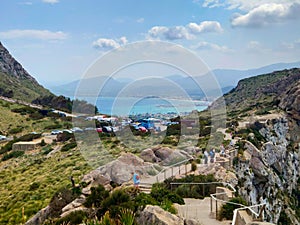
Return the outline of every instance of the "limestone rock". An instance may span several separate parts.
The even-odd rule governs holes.
[[[38,225],[43,224],[50,214],[50,207],[48,206],[42,209],[37,213],[30,219],[24,224],[26,225]]]
[[[201,225],[203,224],[199,222],[194,219],[185,219],[184,224],[185,225]]]
[[[157,157],[156,156],[151,148],[148,148],[144,150],[140,153],[140,156],[144,161],[149,162],[157,162],[162,161]]]
[[[96,170],[97,171],[93,173],[98,173],[106,177],[110,181],[112,181],[118,184],[122,184],[131,180],[132,178],[132,172],[137,171],[141,177],[145,177],[149,176],[149,173],[158,173],[158,172],[152,163],[144,162],[142,159],[135,155],[130,153],[123,153],[119,158],[107,164],[96,169]]]
[[[184,225],[184,220],[181,218],[166,211],[165,211],[158,206],[147,205],[143,211],[142,211],[137,219],[137,224],[142,225],[154,225],[152,224],[159,225]]]
[[[75,207],[76,208],[82,207],[83,203],[87,200],[86,199],[84,195],[82,195],[80,196],[73,201],[67,205],[62,209],[62,214],[64,214],[71,211],[74,211]]]

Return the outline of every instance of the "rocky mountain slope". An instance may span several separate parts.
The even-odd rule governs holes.
[[[266,220],[278,224],[300,224],[300,212],[299,208],[300,204],[300,163],[299,159],[300,153],[299,147],[300,139],[300,114],[299,95],[300,69],[294,69],[279,71],[268,74],[242,80],[238,84],[236,88],[224,96],[228,108],[230,120],[235,121],[240,125],[235,127],[235,135],[240,138],[239,147],[239,156],[236,160],[235,165],[235,171],[239,180],[238,188],[239,194],[245,198],[251,205],[262,203],[266,203]],[[217,101],[214,106],[217,106]]]
[[[46,89],[42,86],[24,69],[20,63],[16,61],[5,47],[0,43],[0,94],[7,97],[11,97],[22,100],[31,101],[37,98],[37,97],[49,95],[51,94],[49,90]]]

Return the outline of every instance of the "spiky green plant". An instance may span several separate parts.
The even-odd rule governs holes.
[[[119,220],[120,224],[125,225],[134,225],[135,223],[135,214],[132,210],[128,209],[125,209],[125,208],[121,210],[119,216]]]

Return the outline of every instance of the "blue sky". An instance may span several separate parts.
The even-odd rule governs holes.
[[[42,0],[1,0],[0,27],[0,41],[27,70],[33,76],[44,85],[51,84],[60,84],[79,79],[85,71],[97,58],[113,48],[138,41],[151,40],[161,40],[178,44],[194,52],[212,69],[221,68],[244,69],[254,68],[278,62],[291,62],[300,61],[300,0],[173,0]]]

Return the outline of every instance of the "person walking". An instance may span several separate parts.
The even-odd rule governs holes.
[[[134,185],[138,190],[140,182],[140,178],[137,172],[134,172],[133,175],[133,181]]]

